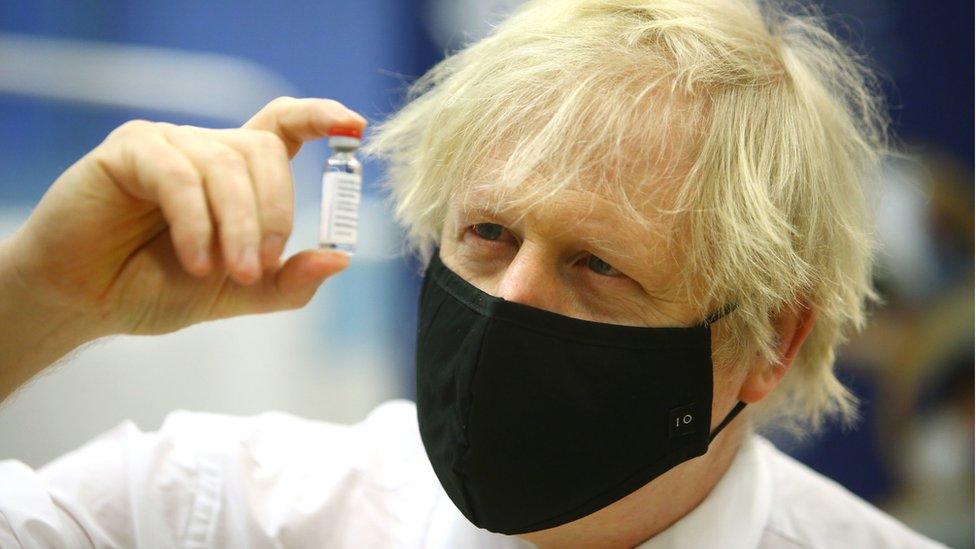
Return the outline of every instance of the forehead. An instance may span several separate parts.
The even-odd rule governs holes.
[[[515,186],[496,184],[484,184],[470,187],[455,195],[451,201],[452,209],[465,212],[481,212],[496,216],[503,216],[521,224],[554,225],[553,230],[571,231],[574,226],[597,224],[618,224],[630,234],[650,230],[664,222],[662,216],[655,211],[660,210],[645,202],[639,203],[630,198],[579,186],[563,186],[547,189],[527,183]]]

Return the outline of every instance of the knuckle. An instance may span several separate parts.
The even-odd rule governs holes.
[[[209,156],[209,160],[214,163],[228,169],[239,170],[246,168],[246,164],[245,160],[240,154],[229,148],[216,148]]]
[[[298,100],[294,97],[288,96],[279,96],[268,103],[268,106],[274,108],[281,108],[286,107],[292,104]]]
[[[275,155],[286,154],[286,149],[284,144],[280,138],[275,133],[264,130],[254,130],[251,134],[253,142],[258,149]]]
[[[186,220],[180,224],[174,224],[173,229],[173,237],[174,243],[178,246],[189,248],[193,248],[199,246],[200,244],[208,241],[211,235],[211,228],[209,223],[204,223],[194,220]]]
[[[204,218],[194,218],[192,221],[188,222],[185,231],[190,241],[189,244],[198,244],[209,240],[213,232],[213,228],[208,219]]]
[[[156,126],[154,122],[143,119],[134,119],[125,122],[118,128],[124,131],[142,131],[150,129]]]
[[[228,208],[223,217],[223,223],[222,232],[226,238],[235,241],[257,239],[258,233],[258,225],[254,217],[253,213],[242,207]]]
[[[113,132],[87,155],[95,161],[99,166],[107,166],[114,165],[119,155],[119,150],[122,149],[121,143],[113,141]]]
[[[200,178],[196,171],[182,163],[168,161],[162,163],[158,168],[164,183],[182,186],[195,186],[201,183]]]
[[[134,119],[125,122],[111,132],[110,136],[115,135],[120,136],[146,133],[155,129],[155,123],[144,119]]]
[[[161,126],[167,135],[178,141],[182,141],[187,139],[191,139],[197,136],[200,128],[189,125],[181,124],[183,125],[178,125],[167,123]]]
[[[292,216],[293,210],[289,202],[282,200],[270,200],[263,204],[262,205],[262,213],[270,219],[283,220],[290,220]]]
[[[270,204],[262,205],[261,212],[265,227],[276,232],[285,232],[290,230],[292,218],[292,211],[289,207],[279,204]]]

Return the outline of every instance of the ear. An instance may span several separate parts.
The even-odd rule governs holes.
[[[771,364],[764,361],[750,372],[745,379],[740,390],[739,400],[751,404],[762,400],[772,389],[776,387],[789,368],[798,351],[815,324],[818,313],[805,304],[797,311],[787,311],[780,314],[776,321],[776,327],[780,343],[777,353],[779,357],[778,364]]]

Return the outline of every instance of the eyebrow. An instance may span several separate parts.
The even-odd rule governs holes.
[[[639,247],[634,250],[623,249],[621,246],[612,244],[608,239],[584,235],[577,235],[576,239],[583,243],[596,256],[617,268],[629,272],[639,272],[649,267],[652,261],[648,255],[647,248]]]

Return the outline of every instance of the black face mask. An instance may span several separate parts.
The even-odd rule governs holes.
[[[732,309],[727,309],[693,328],[648,328],[623,326],[579,320],[501,299],[482,292],[443,265],[436,252],[425,275],[420,304],[417,356],[417,408],[421,437],[437,477],[459,510],[476,526],[504,534],[518,534],[557,526],[593,513],[631,493],[678,464],[706,453],[710,440],[745,406],[740,402],[711,435],[709,430],[712,401],[712,368],[709,324]]]

